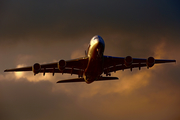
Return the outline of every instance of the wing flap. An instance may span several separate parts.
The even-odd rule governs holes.
[[[108,56],[104,56],[104,73],[107,74],[107,73],[119,70],[130,69],[134,68],[139,67],[139,70],[142,66],[143,67],[147,66],[147,59],[141,58],[133,58],[133,62],[131,66],[128,67],[124,65],[124,61],[125,57],[118,57]],[[176,60],[167,60],[159,59],[155,59],[155,64],[162,63],[176,62]]]
[[[48,68],[50,69],[45,69],[45,71],[43,70],[40,71],[40,73],[66,73],[79,75],[80,74],[84,71],[80,69],[68,69],[68,68],[63,70],[63,71],[58,70],[60,69],[54,68],[56,69],[52,68],[54,69]]]
[[[138,67],[139,68],[147,66],[146,64],[134,64],[129,67],[127,67],[124,65],[114,66],[116,67],[112,66],[108,68],[104,69],[104,74],[108,74],[110,72],[115,72],[115,71],[128,69],[137,68]]]

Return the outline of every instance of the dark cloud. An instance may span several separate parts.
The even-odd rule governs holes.
[[[180,104],[179,81],[179,63],[180,57],[178,52],[179,50],[180,29],[179,2],[175,1],[162,0],[158,1],[153,0],[149,1],[140,0],[136,1],[129,0],[125,1],[100,1],[95,0],[87,1],[70,1],[56,0],[50,1],[28,0],[24,1],[20,0],[17,1],[7,0],[0,2],[0,65],[0,119],[4,120],[17,119],[32,119],[36,120],[63,119],[121,119],[128,120],[132,119],[145,120],[160,120],[179,119],[180,117],[178,112]],[[89,85],[81,83],[77,84],[56,84],[55,82],[61,79],[70,78],[70,75],[56,75],[53,77],[46,75],[45,77],[35,76],[29,72],[18,76],[13,73],[3,73],[4,69],[15,67],[22,64],[28,65],[32,65],[37,62],[42,63],[57,61],[61,59],[69,59],[83,55],[89,40],[96,34],[100,35],[104,38],[106,46],[105,55],[124,56],[131,55],[134,57],[141,57],[146,58],[150,56],[160,58],[177,59],[177,64],[170,64],[156,65],[151,69],[147,70],[143,67],[141,71],[134,69],[133,72],[127,71],[114,73],[113,75],[119,77],[120,81],[95,82]]]
[[[9,1],[4,2],[3,6],[1,24],[1,36],[10,37],[16,37],[20,38],[25,37],[31,37],[33,36],[43,38],[48,37],[49,39],[66,37],[64,38],[76,37],[80,35],[84,35],[89,34],[93,35],[98,33],[99,34],[108,34],[110,31],[118,33],[124,31],[133,32],[137,32],[141,34],[148,34],[145,32],[156,33],[169,32],[169,30],[174,32],[179,29],[179,22],[180,18],[179,14],[180,10],[178,6],[177,7],[178,2],[172,1],[141,1],[143,0],[135,1],[130,0],[126,1],[63,1],[43,1],[43,3],[40,1],[23,1]]]

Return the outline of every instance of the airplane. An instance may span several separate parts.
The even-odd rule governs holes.
[[[39,73],[43,73],[44,76],[46,72],[47,73],[51,73],[54,76],[55,73],[62,73],[74,74],[78,75],[78,78],[63,80],[57,81],[57,83],[61,83],[80,82],[85,82],[89,84],[93,82],[94,81],[113,80],[117,80],[119,78],[117,77],[111,77],[111,72],[115,72],[119,70],[131,69],[131,72],[133,68],[139,68],[139,70],[143,67],[151,68],[155,64],[163,63],[176,62],[176,60],[156,59],[153,58],[155,57],[150,57],[146,59],[142,58],[132,58],[131,56],[123,57],[118,57],[108,56],[104,55],[105,43],[102,37],[98,35],[95,35],[90,41],[87,51],[85,51],[85,57],[69,60],[65,60],[61,59],[60,61],[52,63],[44,64],[35,63],[33,66],[24,67],[4,70],[4,72],[8,72],[27,71],[33,71],[34,75],[38,74]],[[103,72],[106,76],[102,76]]]

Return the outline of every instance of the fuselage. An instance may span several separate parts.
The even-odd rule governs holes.
[[[104,64],[103,55],[105,47],[105,45],[104,41],[101,36],[97,35],[93,37],[90,41],[90,43],[88,47],[87,54],[87,55],[89,59],[87,67],[84,72],[83,76],[85,81],[87,82],[85,83],[90,83],[99,78],[100,76],[103,72],[103,62]]]

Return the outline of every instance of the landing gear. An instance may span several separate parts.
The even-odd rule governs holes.
[[[106,73],[106,76],[111,76],[111,74],[110,73]]]

